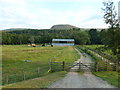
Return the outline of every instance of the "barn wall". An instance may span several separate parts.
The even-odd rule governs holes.
[[[73,43],[52,43],[53,46],[73,46],[75,44]]]

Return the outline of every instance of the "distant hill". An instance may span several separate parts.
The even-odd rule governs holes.
[[[49,29],[37,29],[25,28],[12,28],[8,29],[1,30],[3,31],[17,31],[30,30],[51,30]]]
[[[88,31],[91,29],[97,29],[99,31],[103,29],[107,30],[106,29],[108,28],[81,28],[68,24],[57,24],[59,25],[54,25],[49,29],[36,29],[32,28],[34,29],[30,28],[15,28],[5,29],[1,31],[17,31],[30,30],[36,30],[34,31],[39,30],[75,30]]]
[[[72,25],[66,24],[57,24],[59,25],[54,25],[50,28],[56,30],[67,30],[74,29],[78,29],[80,28]]]
[[[23,30],[27,30],[29,28],[11,28],[9,29],[5,29],[2,31],[12,31]]]

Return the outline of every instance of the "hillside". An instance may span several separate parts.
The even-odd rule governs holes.
[[[74,29],[78,29],[80,28],[72,25],[66,24],[57,24],[59,25],[54,25],[50,28],[56,30],[67,30]]]

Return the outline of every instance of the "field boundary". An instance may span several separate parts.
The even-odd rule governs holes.
[[[4,77],[2,77],[2,85],[14,83],[26,80],[36,78],[42,76],[46,73],[47,73],[48,69],[48,67],[38,67],[32,70],[30,70],[30,74],[27,73],[23,71],[22,72],[21,74],[16,74],[8,75],[4,75]],[[46,71],[43,71],[43,69],[46,69]],[[44,74],[43,75],[43,73],[44,73]]]
[[[84,49],[81,47],[79,47],[79,50],[81,50],[90,55],[94,60],[94,64],[92,70],[93,71],[97,72],[98,71],[120,71],[120,67],[118,63],[119,62],[114,62],[114,63],[107,59],[95,52],[90,50],[89,48],[84,47]]]

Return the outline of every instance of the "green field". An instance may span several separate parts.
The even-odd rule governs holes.
[[[106,54],[112,56],[110,57],[115,57],[115,56],[110,48],[107,48],[103,45],[84,45],[84,46],[94,50],[96,50]]]
[[[113,71],[102,71],[98,72],[94,72],[92,73],[106,81],[112,85],[117,86],[115,87],[120,87],[120,78],[119,80],[120,76],[119,72]]]
[[[32,79],[19,82],[11,84],[4,85],[3,88],[46,88],[51,84],[65,76],[67,72],[63,71],[58,72],[50,73],[51,74],[47,75],[40,77]]]
[[[52,47],[48,46],[44,47],[39,46],[35,47],[30,47],[26,45],[4,45],[2,48],[2,65],[3,73],[2,71],[3,77],[3,84],[5,84],[17,82],[22,81],[24,79],[29,79],[38,77],[48,75],[49,65],[49,60],[54,61],[63,61],[72,63],[73,62],[79,58],[79,56],[75,50],[71,46],[57,47]],[[29,62],[25,62],[25,60],[29,60]]]

